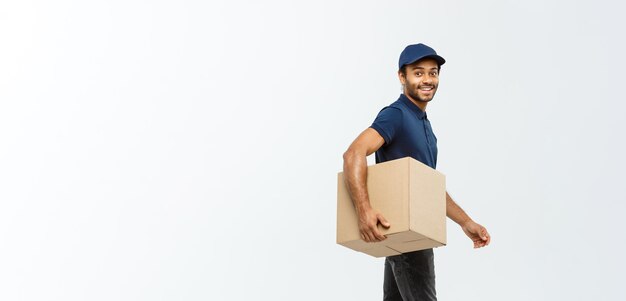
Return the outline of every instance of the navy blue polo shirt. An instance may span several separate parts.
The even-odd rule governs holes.
[[[385,142],[382,147],[377,150],[375,155],[376,159],[376,163],[380,163],[409,156],[435,169],[437,160],[437,139],[433,132],[426,113],[423,111],[403,94],[401,94],[398,100],[381,110],[371,126],[375,130],[384,138]]]

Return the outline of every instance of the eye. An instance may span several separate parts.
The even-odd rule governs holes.
[[[418,76],[418,77],[423,75],[423,73],[421,72],[416,72],[415,75]]]

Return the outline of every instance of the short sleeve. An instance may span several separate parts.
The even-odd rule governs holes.
[[[373,123],[370,127],[377,131],[384,139],[386,144],[390,144],[393,140],[396,135],[400,130],[402,123],[402,113],[400,109],[393,107],[386,107],[380,111]]]

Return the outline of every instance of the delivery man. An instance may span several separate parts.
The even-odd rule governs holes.
[[[437,158],[437,139],[433,132],[426,113],[426,107],[433,98],[438,88],[440,68],[446,61],[435,50],[423,44],[408,45],[400,54],[398,76],[403,88],[403,92],[396,101],[381,110],[372,125],[358,136],[343,155],[344,163],[343,170],[349,192],[359,219],[360,237],[367,242],[378,242],[387,238],[378,231],[378,223],[387,228],[392,226],[380,212],[370,206],[366,184],[367,172],[367,164],[366,157],[375,152],[376,164],[409,156],[435,169]],[[434,262],[433,249],[428,249],[387,257],[385,261],[384,284],[383,283],[384,300],[436,300]],[[460,226],[463,231],[473,242],[475,248],[487,246],[490,242],[490,236],[485,228],[472,220],[455,202],[446,191],[446,206],[447,216]]]

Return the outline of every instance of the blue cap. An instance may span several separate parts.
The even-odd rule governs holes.
[[[426,45],[420,43],[418,44],[410,45],[405,48],[400,55],[399,62],[399,70],[405,65],[411,64],[425,58],[430,58],[435,59],[440,66],[445,63],[445,59],[437,54],[434,49]]]

